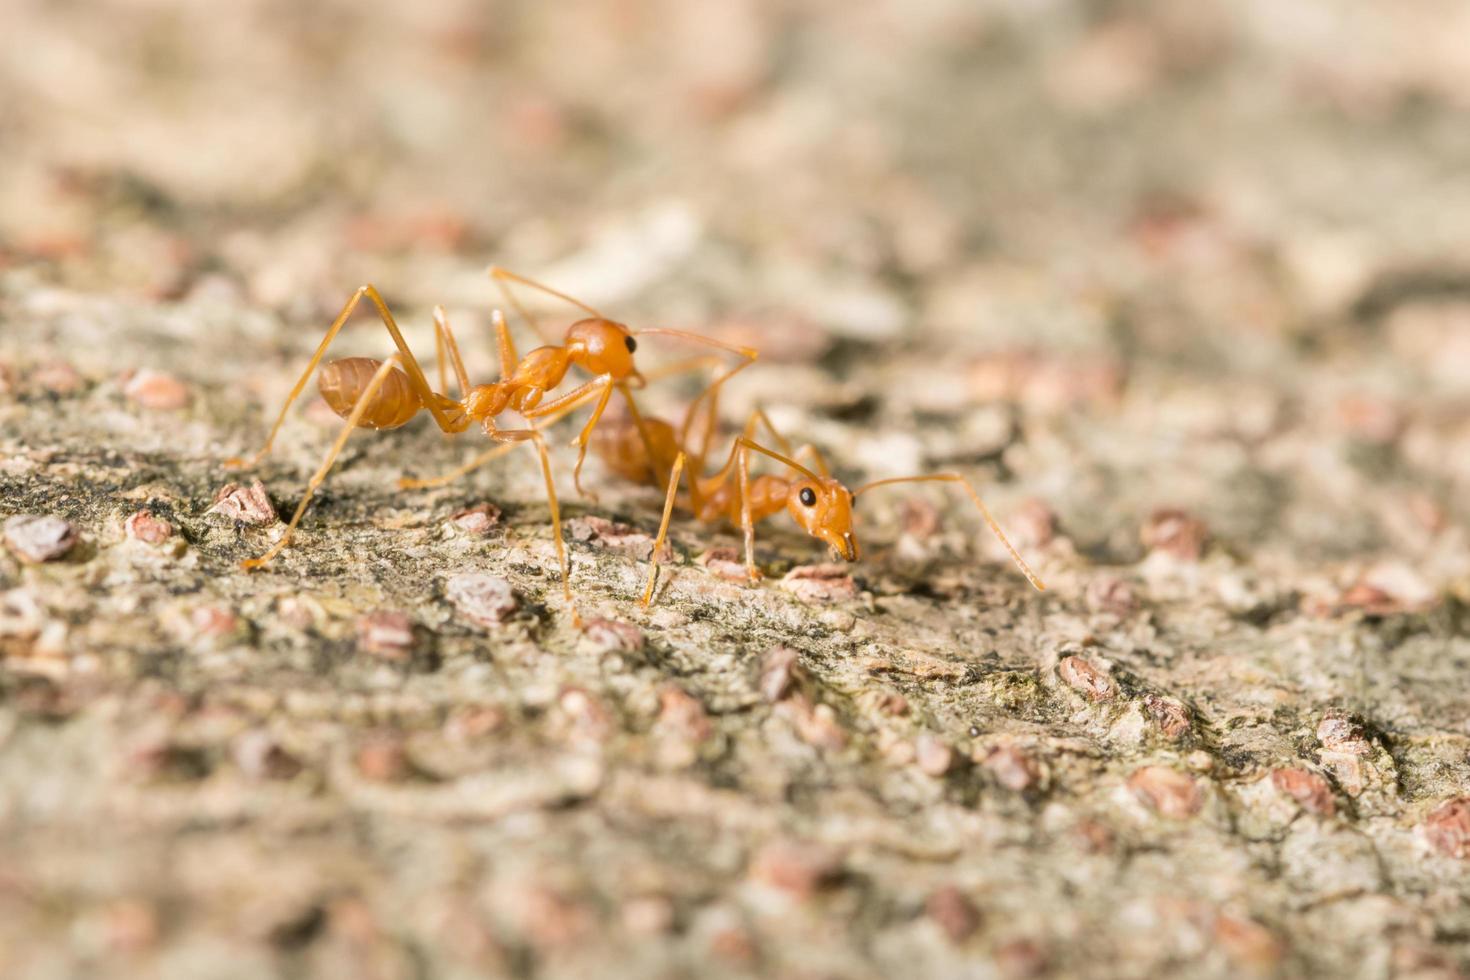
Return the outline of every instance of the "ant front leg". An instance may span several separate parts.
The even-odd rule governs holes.
[[[580,483],[580,471],[586,456],[590,435],[605,410],[616,382],[610,374],[603,374],[560,397],[522,413],[527,419],[534,420],[549,416],[565,414],[594,397],[598,398],[597,406],[579,434],[571,444],[579,449],[578,457],[574,469],[574,483],[580,495],[595,500],[595,495],[585,490]]]
[[[682,451],[677,454],[668,478],[668,488],[660,526],[650,558],[650,567],[646,587],[640,603],[645,608],[649,607],[653,595],[660,562],[660,555],[665,543],[678,490],[680,475],[685,463],[685,455]],[[691,483],[695,482],[694,474],[691,470]]]

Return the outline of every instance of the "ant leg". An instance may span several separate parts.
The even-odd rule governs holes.
[[[287,546],[310,501],[334,464],[352,432],[357,426],[390,372],[398,367],[400,357],[395,353],[380,365],[357,400],[340,433],[321,464],[309,481],[305,494],[298,505],[281,538],[262,556],[242,562],[242,567],[248,570],[261,567],[269,562]]]
[[[399,489],[418,489],[435,488],[446,485],[490,462],[506,454],[514,448],[514,443],[495,447],[479,454],[469,462],[449,472],[436,477],[421,479],[405,477],[399,479],[397,485]]]
[[[689,445],[690,430],[703,401],[708,399],[700,442],[700,452],[695,456],[701,468],[718,418],[718,398],[721,387],[738,373],[753,364],[758,356],[758,351],[752,348],[737,347],[683,332],[660,329],[638,331],[639,335],[645,334],[670,335],[702,342],[739,354],[746,359],[715,378],[691,403],[687,410],[678,434],[680,445]]]
[[[449,322],[446,310],[441,304],[433,309],[433,322],[435,334],[436,361],[440,391],[448,391],[448,380],[446,374],[446,359],[450,362],[456,377],[460,399],[463,400],[468,392],[469,386],[468,378],[457,343]],[[446,429],[443,436],[448,439],[458,433]]]
[[[742,440],[738,448],[738,466],[741,509],[741,521],[744,538],[745,558],[748,578],[750,582],[757,582],[762,577],[754,562],[754,525],[750,502],[749,483],[749,450]]]
[[[551,401],[522,413],[526,419],[533,420],[548,416],[564,414],[595,396],[599,397],[597,405],[581,431],[571,444],[579,449],[578,456],[574,473],[577,477],[576,483],[579,494],[590,496],[580,487],[579,474],[586,455],[590,435],[604,411],[610,398],[615,383],[611,375],[604,374]]]
[[[919,482],[945,482],[958,484],[974,503],[989,528],[1004,547],[1023,576],[1039,591],[1045,591],[1045,585],[1031,569],[1008,539],[972,485],[960,473],[947,473],[883,479],[870,482],[859,487],[854,492],[854,498],[869,490],[886,485]]]
[[[793,449],[790,442],[775,426],[761,407],[756,407],[747,423],[746,438],[754,436],[754,426],[758,421],[777,444],[782,453],[794,459],[798,459],[804,454],[811,457],[818,473],[824,477],[830,477],[830,470],[823,455],[814,444],[806,443]]]
[[[777,444],[783,453],[797,460],[804,454],[811,457],[818,473],[824,477],[830,477],[830,470],[823,455],[814,444],[805,443],[793,450],[790,443],[776,428],[762,408],[756,407],[752,414],[752,421],[758,420]],[[747,432],[747,436],[752,436],[753,432]]]
[[[676,457],[669,474],[668,488],[659,531],[653,547],[646,587],[641,602],[645,608],[649,607],[654,591],[660,560],[660,554],[665,542],[677,493],[681,471],[685,462],[685,455],[681,450]]]
[[[434,308],[433,319],[435,329],[436,355],[441,390],[448,391],[448,385],[445,370],[445,355],[446,351],[455,374],[461,399],[466,395],[470,387],[468,378],[456,340],[449,323],[448,317],[444,307],[440,305]]]
[[[373,303],[402,356],[402,366],[408,377],[411,386],[442,430],[452,431],[455,425],[440,405],[440,396],[432,392],[422,371],[400,332],[381,296],[370,283],[358,288],[350,298],[327,331],[308,364],[289,394],[262,448],[248,460],[238,457],[227,460],[225,465],[232,468],[252,467],[258,463],[269,451],[284,422],[290,407],[300,395],[332,342],[341,330],[362,299],[366,297]]]
[[[514,282],[564,301],[598,318],[603,318],[602,314],[592,307],[566,294],[533,280],[497,266],[493,266],[486,270],[509,304],[525,319],[547,344],[553,344],[553,340],[523,305],[510,287],[510,283]]]
[[[574,443],[579,449],[573,472],[574,486],[579,494],[595,502],[596,495],[585,490],[580,483],[580,472],[586,457],[591,433],[604,413],[614,389],[614,385],[610,382],[604,389],[594,409]],[[639,418],[639,430],[646,444],[647,440]],[[627,401],[632,402],[631,395]]]
[[[664,490],[664,485],[660,482],[662,475],[658,470],[654,448],[643,416],[637,406],[635,398],[626,383],[618,382],[617,387],[622,395],[629,414],[643,444],[649,473],[652,479],[652,485]]]
[[[514,373],[519,362],[519,358],[503,312],[497,309],[491,314],[496,334],[497,349],[500,362],[501,376],[502,381],[506,380]]]
[[[357,291],[372,303],[402,356],[402,365],[409,378],[410,384],[419,396],[424,407],[433,416],[442,431],[462,431],[468,423],[457,426],[445,409],[445,403],[454,408],[459,407],[445,396],[439,395],[432,390],[421,368],[402,335],[386,303],[373,285],[367,283]]]
[[[539,457],[544,479],[552,523],[555,543],[565,598],[572,613],[574,625],[581,627],[581,620],[569,584],[569,564],[562,531],[558,498],[556,494],[549,456],[544,438],[537,429],[503,430],[493,434],[493,438],[512,444],[531,442],[535,447]]]

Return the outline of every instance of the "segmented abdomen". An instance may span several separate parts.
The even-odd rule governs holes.
[[[351,357],[330,362],[323,367],[318,378],[319,389],[323,398],[336,414],[345,419],[350,416],[358,400],[383,362],[368,357]],[[395,367],[389,373],[368,404],[359,422],[360,427],[375,429],[391,429],[401,426],[413,418],[422,407],[421,401],[413,389],[406,374]]]

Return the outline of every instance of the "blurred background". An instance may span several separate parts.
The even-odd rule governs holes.
[[[1461,0],[610,0],[600,1],[0,0],[0,480],[26,508],[67,515],[89,541],[75,580],[0,556],[0,653],[13,652],[0,687],[0,940],[44,977],[174,943],[176,977],[376,962],[383,976],[464,975],[562,962],[565,976],[723,967],[795,976],[865,976],[912,967],[955,976],[980,949],[997,975],[1190,972],[1452,977],[1470,931],[1462,877],[1470,808],[1430,809],[1470,787],[1463,672],[1470,543],[1470,5]],[[897,494],[862,511],[876,543],[855,573],[863,611],[807,608],[774,586],[646,618],[626,601],[635,566],[586,530],[572,548],[590,607],[616,623],[590,642],[547,613],[531,638],[467,626],[436,592],[442,562],[470,552],[533,598],[552,582],[539,477],[524,459],[433,497],[395,494],[396,476],[444,471],[467,452],[425,427],[354,442],[277,579],[232,574],[257,538],[207,523],[222,458],[251,449],[331,318],[359,283],[377,283],[425,356],[432,304],[447,304],[476,377],[492,377],[490,263],[546,281],[633,325],[688,329],[763,351],[725,399],[731,422],[760,402],[793,437],[823,446],[849,481],[953,467],[973,476],[1053,591],[1034,598],[953,499]],[[552,779],[568,742],[590,751],[613,790],[579,808],[555,794],[500,822],[421,815],[418,793],[482,792],[484,772]],[[305,408],[262,473],[278,506],[292,504],[334,421]],[[173,565],[123,550],[122,518],[146,503],[189,533]],[[805,700],[769,706],[750,680],[757,654],[778,643],[801,649]],[[522,551],[434,536],[490,487]],[[374,602],[394,611],[418,653],[391,661],[356,632]],[[567,510],[651,526],[657,503],[636,491]],[[759,849],[774,829],[852,844],[852,862],[808,860],[821,848]],[[781,568],[821,557],[801,535],[772,531],[765,556]],[[641,740],[670,726],[706,747],[666,763]],[[1123,680],[1118,692],[1055,660],[1083,649]],[[338,350],[382,356],[384,333],[363,317]],[[654,652],[615,673],[604,658],[643,628]],[[675,542],[691,556],[735,536],[676,523]],[[648,391],[653,411],[676,412],[693,379]],[[1287,765],[1301,810],[1264,778]],[[718,576],[686,568],[687,606]],[[908,645],[930,660],[871,666]],[[709,716],[666,694],[674,676]],[[687,353],[649,342],[639,363]],[[1349,708],[1370,720],[1339,739]],[[527,295],[557,325],[574,317]]]

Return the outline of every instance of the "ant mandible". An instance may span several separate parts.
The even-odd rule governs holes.
[[[655,587],[660,557],[679,492],[681,473],[688,467],[688,495],[684,503],[697,520],[708,523],[724,520],[743,529],[747,578],[754,583],[761,577],[754,560],[754,525],[785,509],[805,532],[828,545],[834,555],[852,563],[860,558],[860,546],[853,532],[856,498],[878,487],[911,482],[944,482],[956,484],[965,492],[1025,578],[1040,592],[1046,587],[1011,544],[976,491],[960,473],[941,473],[874,480],[852,491],[832,476],[819,450],[807,443],[794,451],[760,408],[754,410],[736,440],[724,465],[712,475],[703,474],[716,414],[717,392],[706,392],[709,398],[697,451],[688,437],[698,404],[692,404],[678,433],[668,422],[652,417],[603,428],[593,439],[593,449],[613,472],[635,482],[646,482],[649,469],[667,469],[666,497],[641,605],[650,606]],[[800,474],[798,479],[770,474],[750,475],[750,454],[759,453]],[[757,423],[764,426],[781,451],[763,446],[754,439]],[[803,454],[810,455],[815,472],[796,460]]]
[[[537,421],[549,424],[595,397],[597,405],[573,444],[580,449],[574,475],[580,493],[580,471],[589,441],[615,389],[622,392],[637,430],[644,431],[628,382],[647,383],[634,364],[638,336],[659,335],[685,339],[739,354],[745,359],[724,373],[704,394],[712,394],[723,382],[757,359],[758,352],[678,330],[655,328],[633,331],[573,297],[497,266],[488,271],[509,301],[539,333],[540,326],[521,304],[508,284],[513,281],[569,303],[591,315],[570,325],[563,344],[542,346],[519,358],[503,315],[496,311],[494,320],[502,377],[498,383],[471,385],[443,306],[434,309],[435,345],[440,387],[446,389],[445,355],[452,366],[461,397],[457,400],[433,390],[381,295],[371,283],[360,287],[344,305],[288,396],[262,448],[251,459],[231,458],[227,467],[254,466],[269,452],[292,404],[300,395],[332,342],[364,298],[374,307],[397,349],[384,361],[361,356],[328,361],[317,380],[323,399],[346,423],[313,476],[281,538],[266,553],[242,563],[247,570],[263,567],[288,545],[314,494],[326,478],[354,428],[394,429],[427,410],[441,431],[453,436],[478,423],[489,438],[501,444],[441,478],[399,481],[402,488],[444,485],[525,442],[537,449],[549,505],[564,594],[575,615],[559,509],[548,451]],[[574,364],[596,377],[559,397],[543,402],[543,396],[559,385]],[[531,423],[523,428],[500,429],[495,417],[510,409]]]

